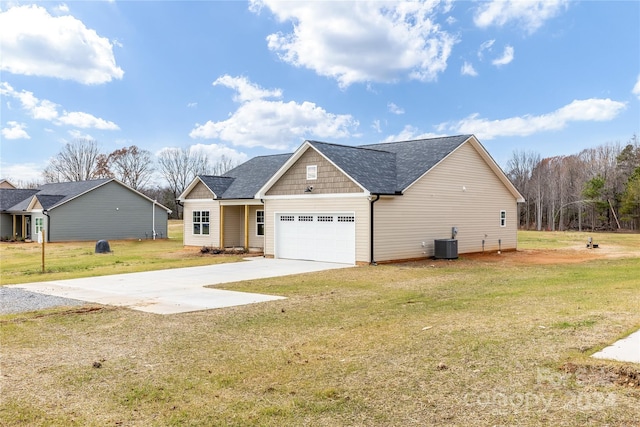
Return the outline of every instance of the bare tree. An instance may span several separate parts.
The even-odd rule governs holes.
[[[99,178],[98,167],[98,157],[100,155],[97,142],[94,140],[81,138],[83,139],[76,139],[65,145],[61,152],[51,159],[48,166],[44,169],[43,176],[46,182],[84,181]]]
[[[222,155],[212,166],[210,169],[210,174],[219,176],[223,174],[237,166],[237,162],[226,156]]]
[[[151,180],[154,170],[152,154],[149,150],[139,149],[137,146],[133,145],[129,147],[124,147],[113,152],[108,156],[107,161],[108,164],[107,168],[113,176],[134,189],[139,190],[147,185]]]
[[[507,174],[520,193],[524,196],[526,201],[524,206],[522,207],[521,222],[527,228],[529,228],[530,216],[530,210],[532,195],[532,174],[535,167],[540,161],[540,155],[534,152],[518,151],[514,151],[511,158],[507,164]]]
[[[158,156],[158,163],[160,171],[167,182],[175,200],[186,188],[189,183],[198,175],[210,173],[210,166],[207,157],[201,152],[177,148],[166,148]]]

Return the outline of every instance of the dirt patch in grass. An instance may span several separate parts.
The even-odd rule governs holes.
[[[614,384],[619,386],[640,389],[640,367],[631,365],[616,366],[600,364],[578,364],[569,362],[561,366],[560,371],[574,375],[577,382],[582,385],[603,386]]]
[[[408,426],[439,425],[474,426],[499,425],[617,426],[640,425],[638,366],[589,358],[590,351],[606,346],[639,326],[640,264],[637,258],[577,258],[568,246],[564,249],[534,249],[498,254],[464,255],[457,261],[428,260],[417,263],[370,266],[222,285],[225,289],[286,295],[286,300],[222,309],[163,316],[117,308],[88,311],[66,309],[11,317],[0,317],[1,373],[0,425],[100,426],[107,425],[148,426],[172,425],[271,426],[293,425]],[[607,255],[599,249],[585,254]]]

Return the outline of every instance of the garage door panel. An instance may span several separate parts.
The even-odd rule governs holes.
[[[355,264],[355,214],[313,213],[297,214],[283,213],[276,215],[275,240],[276,246],[275,257],[282,258],[300,259]]]

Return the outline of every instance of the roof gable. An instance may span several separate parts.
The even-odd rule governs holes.
[[[224,174],[223,177],[231,177],[235,179],[223,195],[224,199],[253,199],[258,191],[281,167],[291,156],[290,152],[289,154],[285,154],[268,156],[260,156],[252,159],[240,165]]]
[[[308,141],[309,145],[325,156],[330,161],[344,173],[365,189],[371,193],[380,194],[395,194],[397,186],[396,171],[396,155],[392,152],[370,149],[363,147],[356,147],[326,143],[315,141]]]
[[[461,136],[444,137],[376,144],[360,146],[362,148],[368,148],[376,150],[382,150],[395,154],[396,169],[397,177],[396,191],[403,192],[412,184],[471,137],[471,135],[459,135]]]
[[[22,189],[4,188],[0,188],[0,211],[21,211],[26,209],[31,199],[38,191],[34,189]]]
[[[111,181],[116,181],[111,178],[109,179],[101,179],[95,180],[55,183],[45,184],[39,187],[38,190],[37,196],[44,209],[52,209],[60,205],[76,198],[83,194],[103,185]]]

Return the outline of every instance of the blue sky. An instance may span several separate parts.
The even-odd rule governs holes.
[[[243,1],[134,1],[0,2],[1,177],[27,181],[38,180],[49,159],[74,138],[95,138],[104,153],[132,144],[156,154],[172,146],[205,151],[213,162],[222,155],[240,162],[257,155],[292,152],[306,139],[353,145],[473,132],[503,167],[515,150],[531,150],[546,156],[570,154],[608,142],[625,142],[640,131],[640,1],[498,1],[360,2],[328,1],[308,2],[255,0]]]

